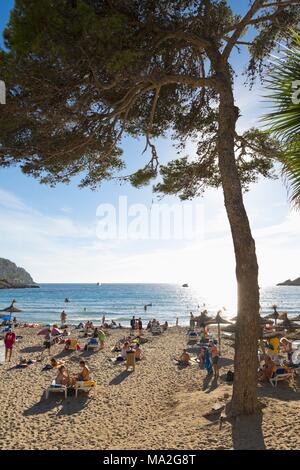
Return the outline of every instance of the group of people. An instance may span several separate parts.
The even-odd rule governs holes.
[[[121,340],[117,341],[117,342],[112,350],[112,352],[118,352],[118,354],[115,361],[119,362],[126,361],[127,357],[127,354],[130,353],[134,352],[135,354],[135,360],[139,362],[142,358],[142,351],[140,345],[140,341],[139,337],[132,338],[131,336],[127,337],[126,337]]]
[[[138,331],[139,333],[140,334],[141,334],[143,327],[143,325],[141,317],[140,316],[137,320],[133,314],[132,320],[131,318],[130,323],[130,327],[132,332]]]
[[[299,364],[293,364],[293,345],[291,341],[284,337],[279,339],[277,335],[265,341],[260,341],[260,349],[262,354],[260,356],[260,366],[258,372],[258,380],[262,382],[270,380],[277,371],[281,369],[281,373],[287,372],[285,373],[291,372],[291,370]],[[282,360],[279,365],[279,357],[280,353],[286,354],[286,358]]]
[[[80,360],[79,364],[81,371],[73,376],[71,376],[68,370],[64,364],[57,363],[54,367],[57,367],[58,371],[54,381],[58,385],[74,386],[78,381],[87,381],[91,380],[91,373],[89,368],[84,360]],[[52,358],[52,365],[56,362],[55,358]]]
[[[149,321],[146,328],[147,330],[152,331],[153,328],[159,327],[163,330],[161,331],[166,331],[168,328],[168,322],[166,321],[162,324],[161,325],[158,319],[157,321],[154,317],[151,321],[150,319]]]
[[[199,351],[197,355],[196,361],[201,365],[203,365],[207,372],[208,377],[213,374],[216,379],[219,377],[219,352],[217,346],[217,340],[210,340],[207,346],[202,346]],[[187,350],[188,349],[183,349],[182,354],[178,357],[173,358],[177,364],[184,367],[190,365],[191,357]]]

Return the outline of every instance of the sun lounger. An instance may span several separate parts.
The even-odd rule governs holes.
[[[87,350],[98,351],[100,350],[100,345],[98,341],[97,342],[96,337],[94,340],[96,341],[93,341],[93,337],[87,344],[86,350],[87,348]]]
[[[162,332],[160,325],[152,325],[151,330],[152,335],[160,335]]]
[[[67,398],[67,386],[65,385],[57,384],[56,385],[55,380],[54,378],[51,384],[50,384],[46,390],[46,399],[48,399],[50,391],[55,393],[59,392],[60,393],[64,393],[65,398]]]
[[[68,342],[68,347],[66,343],[66,345],[65,349],[72,351],[78,351],[80,348],[78,342],[78,340],[77,339],[73,339],[71,340],[67,340]]]
[[[78,395],[78,391],[80,391],[89,392],[92,388],[95,392],[96,384],[97,383],[93,380],[90,380],[88,381],[80,381],[76,382],[75,387],[75,394],[76,398]]]
[[[273,387],[277,387],[278,382],[281,381],[286,380],[290,380],[294,375],[292,370],[290,370],[286,372],[280,372],[284,370],[284,368],[279,368],[278,366],[277,371],[274,372],[272,377],[269,379],[271,384]]]
[[[189,332],[188,335],[188,339],[187,337],[188,344],[196,344],[198,342],[199,338],[200,337],[196,334],[198,333],[193,332]]]

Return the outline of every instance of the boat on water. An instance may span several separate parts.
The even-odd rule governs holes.
[[[183,284],[182,287],[189,287],[188,284]]]

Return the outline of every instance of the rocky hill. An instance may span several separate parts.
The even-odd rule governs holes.
[[[294,280],[290,280],[290,279],[276,285],[281,286],[300,286],[300,277]]]
[[[36,283],[33,280],[30,274],[23,268],[19,267],[14,263],[4,258],[0,258],[0,288],[4,289],[7,288],[23,288],[38,287]]]

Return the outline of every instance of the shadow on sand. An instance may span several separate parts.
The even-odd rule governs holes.
[[[115,377],[110,381],[109,385],[118,385],[122,383],[125,379],[131,375],[131,372],[129,372],[125,370],[126,371],[123,371]]]
[[[39,402],[35,404],[31,407],[24,411],[24,416],[33,416],[43,414],[48,412],[58,407],[60,407],[57,413],[57,416],[68,415],[72,415],[77,413],[81,411],[87,404],[89,400],[89,396],[85,393],[79,395],[77,399],[74,395],[66,398],[65,400],[61,394],[54,393],[50,394],[48,399],[45,398],[45,394],[43,394]]]
[[[262,413],[258,413],[252,416],[240,416],[232,420],[232,434],[233,450],[262,450],[266,449],[264,438],[262,430]]]
[[[31,353],[40,352],[44,351],[45,348],[43,346],[39,345],[37,345],[33,346],[27,347],[20,349],[20,353]]]

